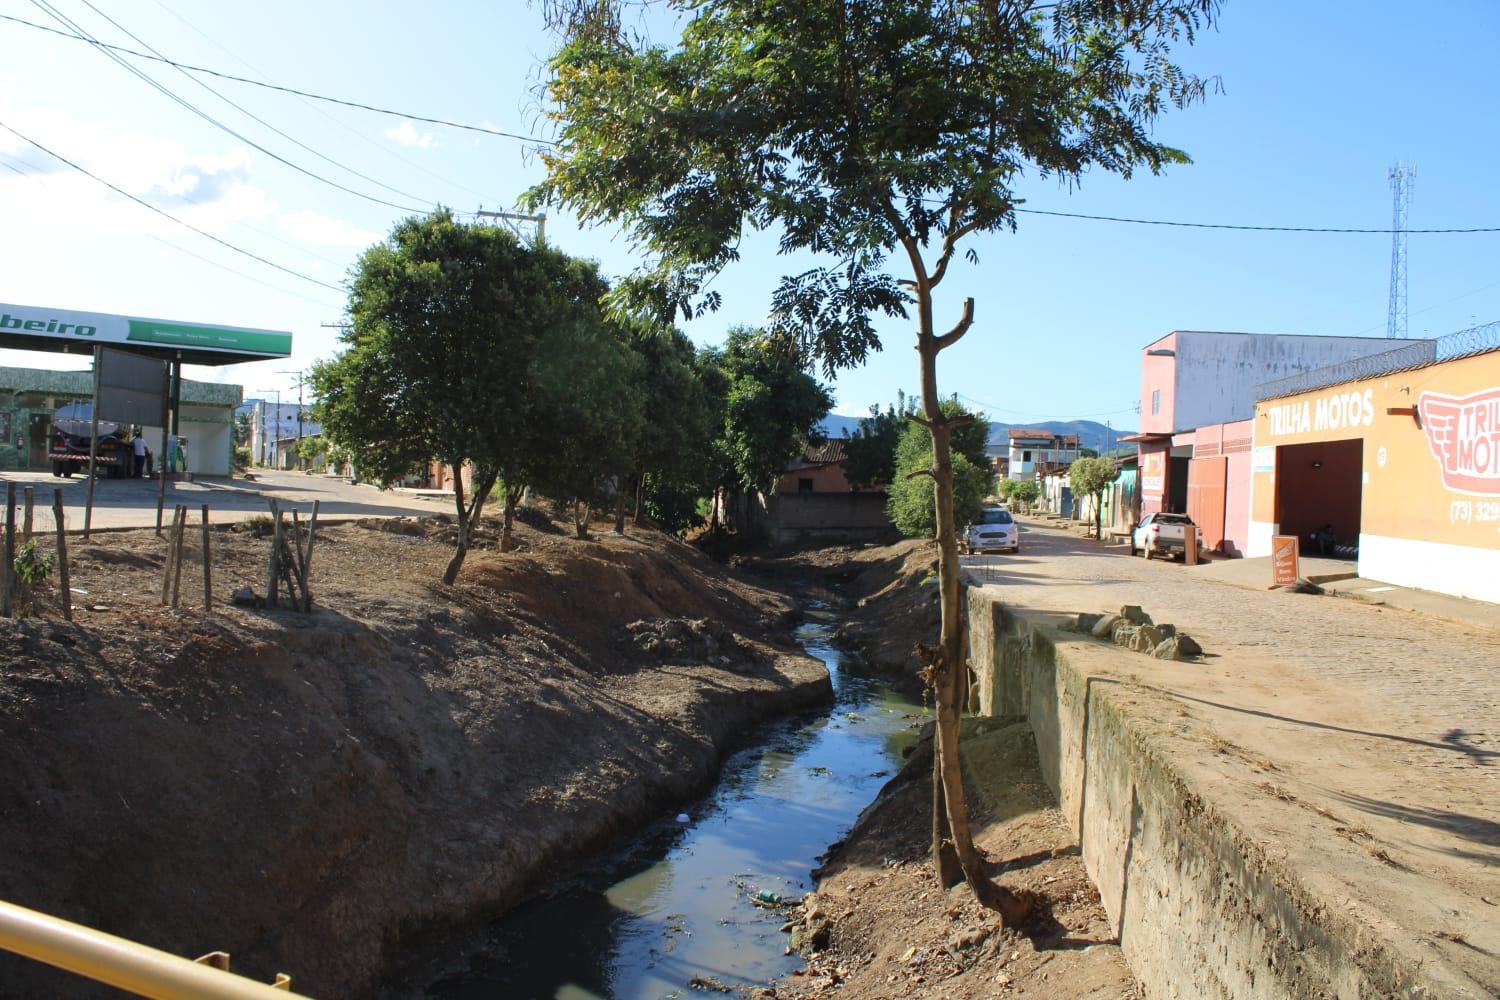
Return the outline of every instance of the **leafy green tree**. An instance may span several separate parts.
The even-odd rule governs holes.
[[[805,371],[801,355],[781,342],[744,326],[731,329],[722,348],[703,351],[699,368],[710,403],[720,417],[711,452],[718,471],[714,477],[717,487],[734,495],[770,494],[786,468],[808,443],[820,440],[818,427],[834,402],[827,389]]]
[[[649,259],[642,273],[616,287],[616,302],[665,302],[687,314],[719,306],[708,281],[739,257],[745,228],[779,230],[781,252],[819,258],[782,281],[773,296],[770,330],[831,372],[860,363],[879,346],[875,315],[913,319],[920,366],[921,420],[932,434],[942,612],[940,641],[929,667],[938,712],[933,849],[943,884],[966,878],[981,901],[1018,920],[1029,904],[990,881],[972,842],[956,743],[967,692],[954,512],[953,432],[966,418],[945,415],[938,384],[937,357],[968,334],[976,316],[971,298],[948,330],[939,329],[933,297],[970,234],[1015,229],[1018,181],[1026,171],[1072,186],[1091,173],[1130,174],[1188,161],[1186,155],[1154,139],[1152,123],[1163,110],[1201,98],[1208,85],[1171,62],[1172,49],[1216,21],[1219,0],[803,0],[661,0],[682,27],[681,38],[662,45],[627,33],[621,11],[639,0],[544,0],[564,40],[551,62],[547,89],[559,130],[557,146],[540,153],[548,174],[531,200],[568,206],[584,221],[622,226]]]
[[[1095,524],[1095,538],[1102,538],[1102,495],[1114,481],[1118,472],[1112,460],[1096,456],[1079,458],[1069,466],[1069,481],[1074,496],[1091,496],[1094,500]]]
[[[1040,484],[1034,479],[1024,479],[1020,480],[1011,480],[1010,496],[1013,502],[1019,504],[1028,509],[1037,501],[1041,493]]]
[[[910,424],[902,436],[896,449],[895,474],[888,488],[887,512],[897,529],[909,537],[934,537],[937,529],[936,504],[931,484],[932,452],[931,436],[926,429],[916,424]],[[953,454],[955,515],[959,524],[970,523],[978,517],[991,483],[988,467],[974,465],[961,451]]]
[[[597,307],[597,299],[579,298],[576,284],[567,280],[573,261],[543,245],[527,246],[503,228],[461,224],[446,209],[398,223],[387,239],[367,250],[356,264],[350,288],[349,327],[342,335],[343,353],[314,366],[311,376],[327,441],[349,451],[361,472],[388,483],[437,459],[452,468],[459,531],[455,551],[442,577],[447,585],[456,580],[487,497],[499,476],[513,468],[526,435],[516,430],[528,411],[528,373],[541,337],[553,323]],[[473,466],[472,499],[466,500],[461,470]]]
[[[888,404],[883,412],[876,406],[870,407],[870,415],[861,419],[854,433],[846,438],[844,472],[850,483],[856,489],[890,485],[896,476],[896,449],[916,402],[907,398],[904,393],[898,393],[897,405]]]

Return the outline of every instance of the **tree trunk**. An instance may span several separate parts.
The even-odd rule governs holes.
[[[576,538],[585,541],[588,537],[588,528],[591,511],[591,506],[589,502],[582,500],[574,500],[574,515]]]
[[[1102,491],[1095,494],[1095,505],[1096,509],[1095,513],[1096,541],[1103,542],[1102,531]]]
[[[932,441],[941,616],[940,642],[929,667],[937,715],[933,779],[940,789],[948,837],[942,837],[942,825],[935,816],[933,849],[939,877],[954,877],[952,855],[956,855],[959,869],[982,905],[999,911],[1008,925],[1023,919],[1030,908],[1029,902],[990,880],[972,839],[958,747],[962,711],[967,701],[967,664],[960,610],[960,583],[954,503],[954,479],[950,440],[952,420],[942,413],[935,366],[941,347],[933,329],[931,288],[923,278],[917,285],[922,406]],[[933,804],[938,805],[938,792],[935,788]]]
[[[500,548],[500,552],[510,552],[513,548],[513,533],[514,515],[522,493],[522,489],[506,487],[505,492]]]
[[[451,464],[454,480],[454,497],[457,510],[457,523],[458,532],[455,551],[446,568],[442,580],[445,585],[452,586],[465,559],[469,545],[469,522],[462,480],[462,468],[460,463]]]
[[[615,511],[614,532],[621,535],[625,534],[625,522],[626,480],[623,475],[617,478],[617,486],[615,500]]]
[[[650,516],[644,513],[643,495],[644,487],[644,474],[635,479],[635,494],[636,498],[633,521],[638,528],[643,525],[650,526],[652,522]]]

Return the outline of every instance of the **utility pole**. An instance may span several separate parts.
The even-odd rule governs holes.
[[[545,227],[547,216],[543,214],[532,215],[517,213],[485,211],[481,209],[476,211],[475,216],[482,219],[487,218],[511,222],[529,222],[535,224],[538,243],[545,243]]]
[[[303,436],[304,406],[303,397],[304,371],[299,370],[295,371],[277,371],[278,374],[296,375],[296,386],[298,393],[298,409],[297,420],[298,424],[297,435],[297,460],[300,466],[302,456],[300,447]]]
[[[276,411],[272,423],[278,427],[281,413],[280,388],[273,389],[262,389],[257,391],[275,393],[276,399]],[[277,466],[277,439],[273,436],[270,440],[271,448],[271,466],[274,470]],[[262,458],[264,462],[264,443]],[[262,421],[263,430],[266,422]]]

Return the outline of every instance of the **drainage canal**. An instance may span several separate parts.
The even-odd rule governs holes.
[[[916,726],[931,714],[862,670],[862,665],[833,646],[837,616],[816,606],[796,634],[806,651],[826,663],[836,693],[833,707],[820,717],[792,719],[769,728],[763,741],[728,758],[715,790],[679,815],[666,817],[628,845],[550,895],[517,908],[492,927],[485,950],[468,957],[466,969],[431,983],[426,994],[446,1000],[529,998],[641,1000],[698,995],[691,984],[761,985],[798,967],[800,958],[788,955],[783,912],[765,903],[798,898],[812,888],[809,873],[826,847],[841,837],[902,761],[902,751],[917,740]]]

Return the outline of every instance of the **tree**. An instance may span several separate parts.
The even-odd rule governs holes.
[[[525,245],[503,228],[461,224],[445,209],[398,223],[386,240],[365,251],[356,264],[350,288],[349,327],[342,335],[344,351],[332,360],[315,364],[311,376],[327,441],[348,450],[360,471],[387,483],[436,460],[452,467],[458,527],[456,549],[442,579],[452,585],[464,560],[486,499],[501,473],[509,475],[527,435],[517,430],[528,411],[528,375],[539,340],[550,325],[599,307],[568,280],[572,261],[543,245]],[[472,466],[472,499],[465,500],[463,467]]]
[[[1028,904],[990,881],[971,839],[956,740],[967,688],[953,501],[952,434],[968,418],[944,415],[937,377],[937,356],[966,336],[976,317],[972,298],[949,330],[939,330],[933,300],[966,236],[1016,228],[1017,181],[1026,169],[1072,186],[1092,170],[1121,174],[1188,161],[1184,153],[1154,141],[1150,127],[1161,111],[1203,97],[1207,83],[1171,63],[1171,49],[1215,22],[1219,0],[804,0],[664,0],[683,24],[681,38],[668,47],[624,32],[621,9],[636,0],[547,0],[545,7],[565,39],[551,63],[547,91],[559,129],[557,146],[539,152],[548,174],[530,199],[572,208],[583,221],[621,225],[650,260],[643,272],[616,287],[616,303],[664,300],[688,314],[720,304],[707,282],[738,257],[745,227],[779,230],[781,252],[816,255],[820,261],[783,279],[773,296],[769,330],[823,365],[825,373],[858,364],[880,346],[873,316],[915,318],[923,425],[931,431],[942,610],[940,640],[927,671],[936,693],[934,856],[944,885],[965,877],[980,900],[1014,921]],[[907,272],[898,278],[887,263],[896,254]]]
[[[818,426],[831,409],[833,400],[827,389],[805,371],[801,355],[785,343],[743,326],[730,329],[723,348],[704,351],[699,366],[711,404],[719,415],[719,427],[711,449],[717,466],[716,486],[733,494],[770,494],[788,465],[809,443],[819,439]]]
[[[1116,478],[1118,472],[1112,459],[1098,457],[1086,457],[1075,460],[1069,467],[1069,480],[1074,496],[1092,496],[1094,500],[1096,538],[1102,538],[1102,504],[1101,499],[1104,492]]]
[[[1010,496],[1013,503],[1018,503],[1028,509],[1040,498],[1041,490],[1040,484],[1034,479],[1024,479],[1022,480],[1011,480]]]
[[[934,537],[937,529],[936,505],[928,474],[933,462],[931,436],[925,428],[914,423],[908,426],[897,446],[894,477],[888,488],[887,512],[897,529],[909,537]],[[971,523],[978,517],[991,483],[988,467],[973,464],[961,451],[953,454],[954,472],[954,510],[956,521],[961,524]]]
[[[895,406],[888,404],[883,412],[876,406],[870,407],[870,416],[861,419],[854,433],[846,438],[844,472],[852,487],[862,489],[877,486],[889,487],[894,481],[896,474],[896,449],[913,411],[915,400],[908,400],[903,393],[898,393],[898,402]]]

